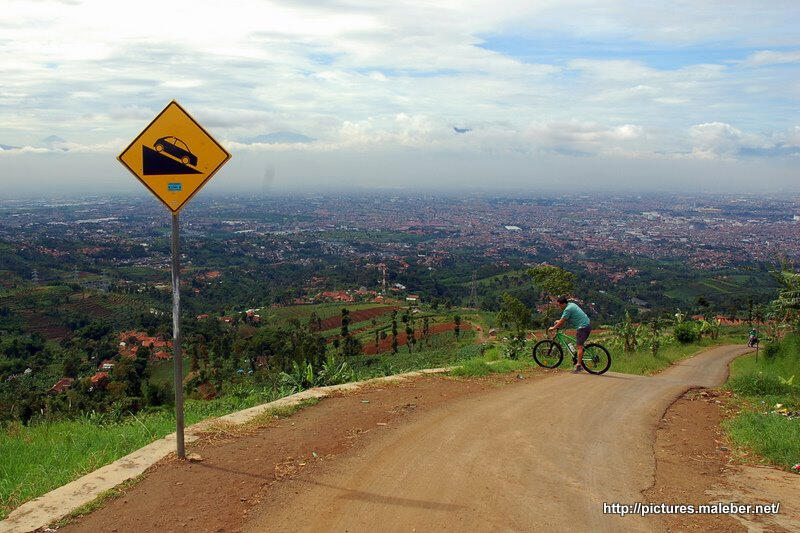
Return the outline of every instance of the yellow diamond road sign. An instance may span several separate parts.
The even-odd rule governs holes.
[[[211,137],[176,101],[172,101],[118,157],[119,161],[127,168],[160,200],[174,213],[178,212],[221,167],[231,156],[218,142]]]

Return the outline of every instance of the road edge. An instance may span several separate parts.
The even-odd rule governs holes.
[[[693,390],[699,390],[699,391],[723,387],[728,380],[731,372],[730,368],[733,361],[745,355],[752,353],[752,350],[738,355],[727,362],[725,366],[726,373],[720,384],[710,387],[698,385],[693,386],[689,385],[682,391],[677,393],[670,401],[663,411],[659,416],[658,421],[662,421],[673,406]],[[656,471],[658,460],[656,452],[656,441],[659,423],[657,421],[652,432],[654,467],[651,483],[639,492],[643,496],[645,492],[653,488],[657,484]],[[723,346],[735,346],[733,345],[719,345],[706,347],[690,357],[693,358],[713,349]],[[674,367],[674,363],[661,371]],[[691,358],[681,359],[682,362]]]

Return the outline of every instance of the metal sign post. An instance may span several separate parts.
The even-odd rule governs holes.
[[[179,212],[231,156],[209,133],[176,102],[172,101],[136,138],[118,157],[119,161],[172,212],[172,279],[173,301],[173,348],[177,454],[179,458],[185,458],[183,395],[183,367],[181,345],[180,312],[180,285]]]
[[[181,459],[185,457],[184,432],[183,387],[183,370],[181,344],[180,313],[180,258],[179,235],[179,213],[172,213],[172,280],[173,302],[173,348],[174,370],[175,403],[177,456]]]

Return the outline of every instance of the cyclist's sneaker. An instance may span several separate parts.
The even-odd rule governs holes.
[[[571,372],[572,373],[576,374],[581,372],[582,371],[582,367],[580,365],[576,365]]]

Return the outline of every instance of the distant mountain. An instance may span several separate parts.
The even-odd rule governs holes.
[[[56,135],[52,135],[40,140],[40,146],[48,149],[66,151],[70,148],[67,145],[68,141]]]
[[[316,140],[315,139],[302,134],[290,132],[280,131],[248,138],[243,138],[238,141],[244,144],[281,144],[304,143],[310,143]]]
[[[12,146],[8,145],[0,144],[0,150],[13,150],[20,149],[20,147],[16,146]]]

